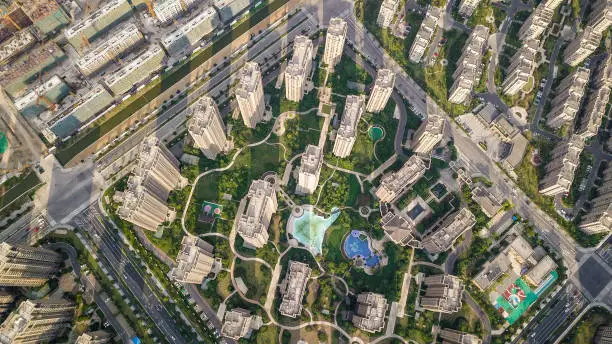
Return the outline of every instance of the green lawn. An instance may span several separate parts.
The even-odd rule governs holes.
[[[234,274],[235,278],[241,277],[248,289],[246,296],[249,298],[260,301],[261,303],[265,303],[265,299],[271,278],[271,271],[267,267],[260,263],[251,261],[243,261],[237,258],[234,270]]]
[[[357,90],[349,88],[346,83],[350,81],[368,86],[372,81],[372,77],[362,68],[355,63],[351,58],[344,56],[336,66],[333,73],[328,78],[328,87],[330,83],[333,91],[335,93],[346,95],[353,94],[359,94],[364,93]]]
[[[56,154],[58,161],[64,165],[80,152],[84,150],[104,135],[116,127],[160,94],[182,79],[236,39],[288,2],[288,0],[276,0],[271,3],[267,3],[246,20],[231,30],[223,34],[209,46],[193,56],[178,67],[167,72],[151,83],[137,95],[133,96],[127,101],[118,106],[107,116],[107,120],[99,125],[88,130],[86,134],[82,135],[71,141],[65,146],[59,148]]]
[[[11,203],[23,196],[30,190],[38,186],[41,182],[37,176],[33,171],[31,171],[23,176],[12,178],[8,180],[0,186],[0,211],[6,207]]]

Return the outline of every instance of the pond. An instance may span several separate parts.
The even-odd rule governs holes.
[[[384,136],[384,132],[383,129],[377,126],[373,126],[368,129],[368,134],[370,138],[374,141],[378,141],[379,140]]]
[[[293,212],[289,221],[288,222],[288,232],[291,233],[296,240],[311,250],[315,255],[321,253],[323,241],[327,230],[340,215],[340,210],[336,208],[333,208],[330,216],[326,218],[316,214],[310,209],[304,207],[303,212],[297,216]]]
[[[376,267],[380,262],[380,256],[374,253],[374,251],[371,246],[369,236],[363,232],[358,230],[352,230],[345,239],[343,246],[344,253],[348,258],[356,260],[362,260],[365,266],[371,268]]]

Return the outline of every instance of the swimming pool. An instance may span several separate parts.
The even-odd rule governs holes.
[[[371,247],[370,243],[370,239],[364,232],[357,230],[352,230],[346,238],[343,245],[343,249],[348,258],[352,259],[359,258],[363,259],[365,267],[373,267],[377,266],[380,262],[380,257],[374,253]]]
[[[313,211],[305,209],[302,215],[293,219],[290,223],[293,225],[292,232],[293,237],[300,243],[309,248],[315,254],[320,254],[322,250],[323,239],[327,230],[340,215],[340,210],[333,208],[330,216],[326,218],[315,214]]]

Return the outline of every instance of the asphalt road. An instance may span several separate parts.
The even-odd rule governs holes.
[[[92,247],[98,247],[102,256],[108,262],[107,266],[110,273],[117,281],[122,281],[127,288],[129,293],[135,298],[162,333],[170,343],[188,343],[179,333],[175,321],[152,288],[158,288],[148,275],[137,268],[123,246],[122,242],[111,225],[100,214],[96,208],[97,202],[85,210],[80,217],[82,222],[90,226],[86,230],[93,239],[88,238]]]
[[[130,343],[133,335],[130,329],[123,326],[117,319],[107,305],[105,300],[101,298],[100,293],[95,293],[94,300],[102,312],[103,312],[106,319],[111,325],[115,331],[122,339],[124,343]],[[57,251],[59,250],[65,253],[69,259],[74,273],[81,282],[82,285],[89,285],[89,281],[85,277],[81,275],[81,269],[79,264],[77,251],[70,244],[60,242],[45,245],[45,248]]]

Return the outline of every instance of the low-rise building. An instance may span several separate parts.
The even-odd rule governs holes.
[[[208,7],[199,14],[180,27],[175,30],[162,40],[162,45],[169,55],[174,55],[197,44],[202,39],[213,32],[221,23],[217,13],[212,7]]]
[[[449,91],[449,102],[457,104],[463,104],[471,100],[471,95],[474,89],[479,82],[482,74],[483,66],[482,60],[484,51],[487,45],[489,34],[489,28],[482,25],[476,25],[473,30],[463,49],[463,53],[457,63],[457,68],[453,74],[454,82]]]
[[[433,37],[443,12],[441,8],[430,6],[428,9],[414,40],[409,53],[410,60],[415,63],[419,63],[425,52],[430,42]]]
[[[113,34],[107,39],[76,61],[76,65],[80,72],[87,76],[97,72],[111,62],[117,59],[127,52],[132,49],[144,40],[144,36],[135,24],[129,23]]]
[[[287,100],[298,102],[302,100],[306,90],[306,83],[307,79],[310,75],[312,67],[313,49],[313,42],[306,36],[300,35],[295,37],[293,48],[293,55],[285,70],[285,88]]]
[[[575,171],[579,163],[581,154],[585,145],[584,140],[580,135],[574,134],[569,139],[557,144],[550,154],[550,162],[546,165],[544,178],[540,181],[539,188],[539,192],[548,196],[553,196],[562,193],[570,192],[569,191],[574,178]]]
[[[133,60],[129,63],[116,71],[111,73],[104,77],[103,82],[113,93],[116,96],[126,93],[135,86],[147,80],[149,76],[163,68],[163,64],[166,56],[164,51],[158,44],[153,44],[148,49],[141,53]]]
[[[525,276],[525,280],[535,286],[539,286],[550,274],[553,270],[557,268],[557,265],[551,257],[547,255],[543,258],[533,267],[529,270]]]
[[[301,156],[300,165],[298,172],[298,182],[296,188],[296,193],[307,194],[312,194],[318,185],[320,173],[323,161],[323,156],[322,149],[317,146],[311,145],[307,145],[305,153]]]
[[[460,15],[466,18],[471,16],[476,8],[479,4],[481,0],[462,0],[459,4],[458,11]]]
[[[388,101],[393,91],[395,80],[395,74],[392,70],[388,69],[379,69],[377,72],[377,76],[374,85],[370,94],[366,109],[368,112],[375,113],[381,112],[385,108]]]
[[[213,3],[214,6],[217,10],[223,23],[228,24],[235,18],[243,14],[246,14],[249,9],[254,5],[259,3],[253,0],[214,0]]]
[[[441,329],[438,333],[439,338],[443,341],[444,344],[481,344],[482,340],[475,335],[459,331],[452,329]]]
[[[582,68],[578,68],[577,70],[563,79],[557,88],[556,95],[551,102],[551,109],[548,114],[547,121],[547,125],[552,128],[558,129],[565,124],[573,122],[580,107],[589,78],[589,70]]]
[[[261,317],[253,315],[247,310],[239,308],[234,309],[225,313],[224,320],[221,331],[221,334],[226,337],[233,339],[237,341],[241,338],[248,337],[251,330],[260,328],[262,321]]]
[[[301,314],[302,306],[302,300],[304,295],[308,280],[312,271],[307,264],[290,260],[287,275],[281,287],[283,291],[283,298],[279,310],[281,314],[288,317],[295,318]]]
[[[565,63],[573,67],[578,65],[594,52],[599,46],[600,42],[602,39],[602,34],[597,32],[591,26],[587,26],[568,44],[564,51],[563,58]]]
[[[345,158],[349,156],[356,140],[357,139],[359,122],[365,110],[365,96],[348,95],[346,99],[344,111],[342,115],[340,126],[337,131],[334,143],[333,152],[334,155],[340,158]]]
[[[397,199],[413,184],[425,174],[427,167],[424,161],[416,155],[412,155],[405,163],[400,170],[388,174],[382,177],[380,186],[376,191],[376,197],[382,202],[391,203]]]
[[[465,288],[463,281],[458,277],[450,275],[433,275],[433,276],[424,277],[422,285],[426,288],[425,295],[421,297],[419,303],[422,308],[430,311],[444,313],[451,313],[458,312],[462,306],[462,295]]]
[[[64,35],[68,41],[75,49],[80,50],[88,47],[89,43],[103,33],[107,31],[123,19],[132,14],[132,8],[129,2],[125,0],[112,0],[105,3],[98,9],[90,13],[87,17],[70,27],[64,30]]]
[[[461,235],[474,226],[476,222],[474,214],[468,208],[463,208],[453,216],[453,218],[444,222],[440,227],[440,229],[436,230],[431,234],[424,238],[422,242],[423,248],[431,254],[435,254],[447,251]]]
[[[352,322],[355,327],[370,333],[381,332],[385,325],[385,315],[388,308],[387,300],[385,299],[384,295],[368,292],[369,293],[362,293],[357,296],[357,302],[355,312],[352,318]]]
[[[0,45],[0,65],[8,62],[12,59],[28,49],[36,43],[36,39],[30,31],[26,29],[27,30],[18,31],[11,37],[5,41]]]
[[[472,198],[481,208],[483,212],[487,217],[491,218],[501,210],[503,206],[488,190],[483,187],[478,186],[472,190]]]
[[[377,25],[383,28],[388,28],[391,24],[394,18],[399,6],[400,2],[399,0],[383,0],[379,12],[377,19]]]
[[[245,212],[241,215],[237,225],[237,231],[248,245],[258,248],[262,248],[267,243],[269,235],[268,228],[273,215],[277,211],[278,205],[275,186],[264,180],[254,180],[251,185],[247,194],[248,205],[245,208]]]
[[[181,249],[176,257],[177,264],[170,272],[170,276],[175,280],[182,283],[188,283],[201,284],[212,270],[215,260],[213,253],[213,246],[196,237],[185,235],[181,242]]]
[[[112,340],[112,336],[109,332],[102,330],[84,333],[78,337],[75,344],[103,344],[108,343]]]

